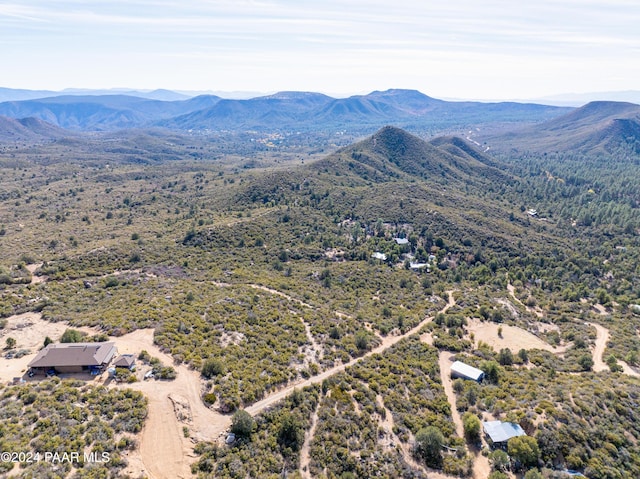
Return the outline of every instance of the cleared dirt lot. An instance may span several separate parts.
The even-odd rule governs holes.
[[[480,341],[490,345],[494,350],[498,351],[504,348],[509,348],[512,352],[516,352],[521,349],[539,349],[549,351],[553,353],[562,353],[567,350],[567,346],[555,347],[547,343],[533,334],[518,327],[490,322],[482,322],[477,319],[470,319],[468,325],[468,330],[474,334],[476,343]],[[502,332],[501,336],[498,335],[498,331],[501,326]]]

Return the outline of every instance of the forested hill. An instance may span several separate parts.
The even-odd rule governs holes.
[[[366,179],[377,181],[387,181],[392,178],[415,179],[419,178],[430,183],[452,185],[456,183],[477,184],[498,178],[504,180],[509,177],[503,171],[491,165],[494,161],[463,140],[455,137],[445,138],[429,143],[399,128],[388,126],[381,129],[371,136],[359,142],[344,148],[314,165],[314,169],[327,169],[339,172],[352,171]]]
[[[610,154],[640,153],[640,105],[623,102],[610,102],[598,101],[593,102],[559,117],[533,126],[528,126],[508,133],[485,136],[479,135],[483,141],[500,151],[548,153],[562,152],[563,153],[574,152],[593,155]]]

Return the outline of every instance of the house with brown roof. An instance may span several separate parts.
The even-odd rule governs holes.
[[[36,356],[28,365],[33,372],[39,372],[46,373],[50,371],[55,371],[56,373],[99,372],[103,371],[118,353],[114,342],[100,342],[98,343],[51,343],[38,352]]]

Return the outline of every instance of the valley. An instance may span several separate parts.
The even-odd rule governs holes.
[[[608,103],[567,111],[548,109],[535,123],[506,132],[507,116],[492,124],[491,137],[471,136],[480,146],[455,136],[458,126],[414,124],[418,137],[398,127],[365,122],[334,142],[328,133],[309,131],[287,142],[247,122],[231,132],[187,134],[178,130],[154,129],[86,133],[34,122],[6,122],[0,153],[0,339],[5,347],[0,363],[0,389],[7,411],[0,420],[4,451],[75,447],[112,453],[111,463],[66,466],[63,477],[194,477],[443,478],[562,477],[562,470],[577,470],[590,479],[640,475],[640,431],[634,417],[640,390],[640,292],[636,279],[640,252],[639,173],[632,126],[621,131],[603,124],[614,120],[637,121],[636,107]],[[84,341],[115,341],[120,354],[147,355],[175,372],[175,379],[142,379],[152,365],[143,362],[133,378],[117,382],[107,374],[29,378],[27,365],[48,338],[56,342],[71,328]],[[255,104],[314,104],[334,119],[349,103],[399,105],[406,92],[389,91],[341,102],[310,95],[278,95],[249,104],[217,101],[213,106],[251,120]],[[531,455],[518,449],[518,440],[504,447],[514,462],[506,468],[484,438],[481,423],[492,420],[518,423],[526,433]],[[460,360],[485,372],[483,383],[450,378],[451,361]],[[47,477],[46,463],[2,468],[7,477]],[[414,105],[438,110],[449,106],[416,95]],[[44,390],[69,404],[46,419],[53,407]],[[99,395],[112,398],[116,414],[93,401]],[[463,122],[486,114],[468,104]],[[112,106],[133,105],[131,98],[111,98]],[[71,98],[54,102],[70,109]],[[160,105],[144,103],[148,114]]]

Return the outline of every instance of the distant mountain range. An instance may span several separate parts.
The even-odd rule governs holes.
[[[80,131],[105,131],[129,128],[163,127],[177,130],[216,131],[332,131],[345,129],[358,134],[368,134],[387,124],[432,133],[491,124],[531,123],[548,120],[568,111],[569,108],[508,102],[502,103],[454,102],[435,99],[414,90],[387,90],[337,99],[319,93],[303,92],[285,92],[244,100],[225,99],[212,95],[205,95],[187,99],[169,101],[151,99],[128,95],[67,95],[0,103],[0,115],[15,118],[35,117],[60,127]]]
[[[127,95],[66,95],[0,103],[0,140],[11,141],[55,139],[83,132],[92,132],[158,128],[181,133],[216,133],[275,132],[294,134],[298,132],[317,133],[328,138],[344,131],[355,137],[369,135],[388,124],[427,137],[460,133],[483,150],[534,152],[578,151],[583,152],[611,153],[622,147],[640,153],[640,105],[624,102],[598,101],[576,108],[510,102],[494,103],[444,101],[430,97],[418,91],[394,89],[345,98],[336,98],[313,92],[284,92],[248,99],[226,99],[213,95],[202,95],[187,99],[163,100]],[[150,93],[156,96],[170,96],[171,92],[158,91]],[[453,152],[454,144],[448,144],[445,149]]]
[[[150,90],[116,89],[105,89],[101,90],[91,89],[73,89],[71,88],[60,91],[46,90],[13,89],[0,87],[0,102],[11,101],[18,101],[38,99],[60,96],[91,96],[114,95],[124,95],[156,100],[169,101],[185,100],[199,95],[195,94],[191,95],[164,89]]]
[[[477,137],[492,148],[508,151],[545,153],[560,152],[600,153],[609,154],[620,148],[625,148],[640,154],[640,105],[622,102],[599,101],[589,103],[564,115],[548,121],[515,129],[509,132]]]

